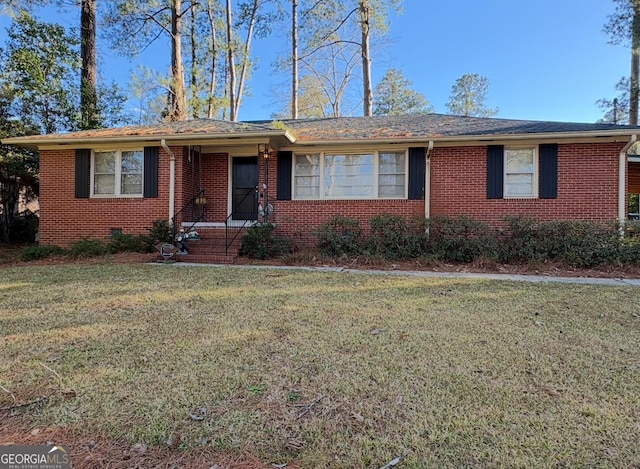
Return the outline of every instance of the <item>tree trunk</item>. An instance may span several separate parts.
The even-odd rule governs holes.
[[[291,109],[292,119],[298,119],[298,109],[299,105],[298,101],[299,87],[298,64],[298,27],[297,14],[298,0],[292,0],[292,102]]]
[[[228,76],[229,74],[228,84],[230,120],[234,122],[237,121],[236,108],[236,76],[234,47],[232,29],[233,31],[231,4],[231,0],[227,0],[226,5],[226,19],[228,55]]]
[[[81,75],[81,125],[82,129],[91,129],[101,126],[100,118],[98,110],[97,86],[96,41],[96,0],[82,0],[81,9],[81,58],[82,62]]]
[[[169,120],[174,121],[182,121],[187,119],[186,100],[184,71],[182,57],[181,31],[182,25],[182,18],[181,14],[182,0],[173,0],[171,11],[172,18],[171,25],[172,29],[171,34],[172,43],[171,66],[172,79],[171,84],[172,92],[171,107],[169,115]]]
[[[370,7],[367,0],[359,0],[361,31],[361,50],[362,58],[363,80],[363,110],[364,116],[372,116],[373,98],[371,78],[370,34]]]
[[[248,70],[250,67],[250,63],[249,61],[252,39],[255,28],[255,24],[257,17],[257,13],[260,6],[260,0],[254,0],[246,37],[243,53],[243,59],[237,92],[235,98],[235,119],[231,120],[237,120],[241,101]]]
[[[192,115],[193,119],[198,119],[200,116],[201,103],[199,102],[198,83],[198,75],[200,68],[198,61],[197,50],[197,35],[196,10],[192,8],[191,13],[190,31],[191,53],[190,86],[190,95]]]
[[[0,226],[0,241],[8,242],[10,238],[11,229],[14,221],[19,212],[18,206],[19,202],[20,186],[15,177],[10,177],[3,174],[2,177],[3,180],[0,186],[2,193],[2,206]]]
[[[640,1],[634,0],[633,7],[634,13],[632,21],[632,29],[631,33],[632,41],[631,77],[630,82],[629,122],[629,125],[638,126],[639,90],[640,68]]]
[[[217,49],[216,26],[215,17],[211,0],[208,0],[207,5],[207,10],[211,31],[211,71],[209,87],[207,117],[211,120],[214,116],[214,110],[216,82],[216,76],[217,68],[216,55]]]

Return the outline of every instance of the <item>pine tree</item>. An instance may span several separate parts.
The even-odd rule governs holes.
[[[374,97],[373,115],[381,115],[391,116],[409,114],[425,114],[432,113],[434,110],[426,98],[420,93],[412,89],[412,82],[404,77],[401,70],[397,69],[389,69],[374,90]]]

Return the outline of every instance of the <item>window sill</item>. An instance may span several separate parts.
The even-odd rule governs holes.
[[[119,199],[117,200],[124,199],[142,199],[145,197],[142,195],[92,195],[91,194],[90,199],[95,200],[106,200]]]
[[[355,198],[325,198],[324,199],[318,198],[292,198],[291,201],[294,202],[360,202],[392,201],[404,201],[408,200],[408,197],[381,198],[367,197],[361,197]]]

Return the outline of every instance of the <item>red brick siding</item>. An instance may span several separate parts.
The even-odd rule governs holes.
[[[226,200],[224,210],[220,210],[222,197],[226,197],[227,159],[227,154],[214,155],[206,154],[200,155],[194,151],[189,159],[189,150],[185,149],[183,158],[176,162],[176,177],[180,171],[183,190],[182,194],[176,190],[176,208],[177,212],[190,203],[200,190],[201,182],[207,201],[205,208],[205,221],[220,221],[223,212],[226,212]],[[178,222],[190,221],[191,215],[187,209],[178,216]],[[223,188],[220,183],[221,179],[225,182]]]
[[[307,245],[315,243],[316,239],[311,233],[314,228],[324,223],[333,216],[337,214],[357,219],[365,234],[369,229],[369,219],[375,215],[383,213],[391,213],[410,218],[414,216],[424,216],[424,201],[420,200],[327,200],[325,201],[278,201],[274,204],[276,208],[274,219],[278,226],[278,234],[290,236],[300,245]]]
[[[121,228],[125,234],[145,234],[155,219],[168,217],[169,172],[169,156],[160,148],[159,165],[158,198],[97,198],[75,199],[75,150],[44,150],[40,152],[40,242],[64,247],[82,238],[109,239],[111,228]],[[182,148],[173,148],[178,160],[182,155]]]
[[[486,147],[435,148],[431,155],[431,215],[457,216],[464,215],[498,224],[504,215],[528,214],[544,220],[577,218],[584,219],[609,220],[617,218],[618,158],[623,144],[603,143],[599,144],[560,144],[558,158],[558,198],[549,200],[511,199],[490,200],[486,198]],[[107,239],[111,228],[122,228],[124,233],[143,234],[155,219],[168,217],[169,175],[169,156],[160,148],[158,199],[122,198],[100,199],[74,199],[74,150],[45,150],[41,152],[41,215],[40,234],[42,243],[64,246],[83,237]],[[276,201],[277,173],[277,158],[269,159],[268,195],[277,210],[270,219],[278,224],[278,233],[292,237],[300,244],[314,243],[312,230],[337,213],[358,219],[366,231],[370,217],[385,212],[411,217],[424,215],[424,200],[370,200]],[[205,213],[207,222],[224,222],[228,213],[229,159],[227,154],[203,154],[202,159],[202,179],[207,198]],[[199,162],[196,157],[189,162],[187,148],[173,147],[176,158],[176,212],[195,195],[199,187]],[[265,183],[264,170],[265,161],[260,159],[260,187]]]
[[[268,162],[263,158],[258,158],[259,172],[259,191],[264,196],[258,200],[265,206],[269,203],[275,206],[281,202],[276,200],[277,194],[277,158],[273,155]],[[266,176],[266,167],[268,164],[268,179]],[[267,188],[265,193],[264,186],[265,184]],[[268,199],[268,201],[264,201]]]
[[[175,211],[179,212],[193,199],[199,190],[198,185],[198,176],[197,172],[199,168],[198,163],[198,156],[191,148],[184,148],[183,154],[180,159],[176,154],[176,202]],[[185,214],[183,211],[178,217],[177,223],[184,222]],[[181,188],[180,192],[178,189],[179,184]]]
[[[203,180],[207,198],[207,204],[205,207],[205,216],[207,221],[222,222],[226,219],[228,212],[229,182],[229,158],[227,153],[222,154],[207,154],[203,155]]]
[[[465,215],[492,223],[499,223],[504,216],[526,214],[542,220],[569,219],[614,220],[617,216],[618,172],[619,153],[625,144],[605,143],[601,144],[560,144],[558,151],[558,198],[552,199],[486,199],[486,147],[434,148],[431,157],[431,215],[453,216]]]

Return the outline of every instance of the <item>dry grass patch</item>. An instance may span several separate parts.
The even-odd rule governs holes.
[[[409,451],[401,467],[629,467],[639,462],[640,372],[640,291],[633,288],[508,282],[243,269],[164,266],[65,265],[3,269],[0,274],[0,380],[0,408],[47,395],[49,399],[32,406],[12,410],[38,425],[57,426],[159,448],[202,448],[225,454],[252,454],[264,462],[285,463],[296,461],[303,467],[376,468]]]

